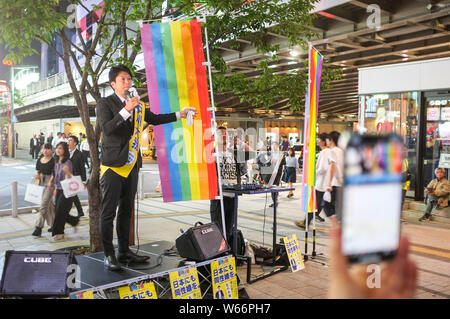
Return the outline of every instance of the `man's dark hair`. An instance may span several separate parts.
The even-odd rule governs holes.
[[[114,82],[116,82],[115,81],[117,77],[120,72],[124,72],[128,73],[132,78],[132,74],[130,70],[127,66],[123,65],[112,66],[109,72],[109,83]]]
[[[69,139],[73,139],[74,142],[77,146],[79,144],[79,140],[75,135],[71,135],[69,138]]]
[[[337,147],[338,144],[338,142],[340,135],[340,133],[336,131],[331,131],[333,132],[329,133],[329,139],[331,139]]]
[[[318,135],[318,137],[321,141],[326,142],[326,139],[330,137],[329,136],[327,133],[322,133]]]

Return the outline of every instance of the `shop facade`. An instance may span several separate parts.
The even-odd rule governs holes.
[[[447,179],[449,177],[450,161],[450,78],[447,74],[450,70],[450,58],[359,69],[359,125],[365,132],[373,134],[382,134],[392,132],[402,136],[405,147],[404,157],[408,160],[408,164],[411,175],[411,184],[406,196],[418,200],[424,200],[424,188],[434,177],[434,170],[438,167],[446,168]]]

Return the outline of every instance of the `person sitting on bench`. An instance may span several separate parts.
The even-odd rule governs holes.
[[[431,220],[431,212],[433,208],[441,209],[447,207],[448,207],[448,199],[450,192],[450,183],[445,177],[445,170],[442,168],[437,168],[435,171],[436,179],[432,180],[428,185],[426,189],[427,195],[427,204],[426,208],[425,213],[418,221],[422,221],[427,219]]]

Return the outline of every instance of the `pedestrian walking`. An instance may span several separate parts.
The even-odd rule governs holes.
[[[288,138],[289,137],[285,136],[284,135],[283,140],[281,144],[281,147],[283,152],[287,152],[290,146],[290,142],[289,144]]]
[[[330,150],[328,163],[330,164],[329,185],[327,189],[331,194],[331,202],[325,202],[324,209],[325,213],[328,217],[332,216],[336,214],[337,200],[337,195],[343,185],[344,177],[344,151],[338,147],[338,141],[341,133],[334,131],[329,134],[328,143]]]
[[[90,168],[89,160],[90,156],[90,152],[89,145],[88,141],[85,135],[82,137],[85,139],[81,142],[80,149],[81,151],[83,156],[84,164],[88,167],[86,168]]]
[[[79,142],[77,137],[73,135],[68,138],[68,146],[70,154],[70,159],[72,163],[72,173],[76,176],[80,176],[85,188],[86,188],[86,170],[84,160],[82,153],[78,150],[77,145],[78,147]],[[84,216],[83,209],[78,195],[73,196],[73,202],[77,209],[78,213],[78,217]]]
[[[42,229],[46,221],[49,228],[50,233],[54,222],[55,214],[55,208],[52,200],[52,196],[54,191],[53,187],[50,188],[46,187],[49,183],[52,176],[55,164],[55,160],[52,156],[53,149],[50,143],[45,143],[43,149],[43,153],[37,161],[36,164],[36,170],[35,179],[40,186],[44,186],[45,188],[43,193],[41,205],[40,205],[38,218],[35,225],[35,229],[31,236],[40,237],[42,233]]]
[[[65,223],[67,222],[75,228],[75,231],[80,219],[69,214],[73,204],[73,199],[65,197],[62,189],[61,182],[67,178],[72,178],[72,164],[70,160],[70,154],[68,146],[66,142],[60,142],[56,147],[55,166],[53,175],[47,187],[50,188],[54,187],[55,189],[54,193],[55,197],[55,218],[52,230],[52,235],[55,241],[59,241],[64,239],[64,233]]]
[[[32,159],[37,159],[38,157],[40,142],[39,137],[38,139],[35,133],[32,138],[30,140],[30,155],[32,155]]]
[[[294,149],[290,147],[287,152],[287,156],[285,157],[286,165],[283,174],[282,182],[289,183],[289,188],[293,188],[293,183],[296,183],[296,177],[297,171],[299,172],[300,171],[298,161],[296,157],[295,158],[295,153]],[[290,191],[287,196],[287,198],[290,198],[294,196],[293,191]]]
[[[317,211],[315,217],[317,221],[323,222],[326,220],[319,216],[324,206],[323,198],[325,193],[329,187],[330,176],[331,172],[330,155],[330,149],[327,145],[328,134],[324,133],[318,135],[317,144],[321,149],[316,164],[315,188],[316,202]],[[306,217],[304,221],[295,222],[298,227],[305,228],[306,222]],[[313,212],[308,212],[308,226],[311,222],[313,217]]]
[[[56,145],[58,145],[61,140],[62,133],[60,132],[58,132],[56,137],[53,139],[51,143],[52,143],[53,150],[55,151],[56,147]]]

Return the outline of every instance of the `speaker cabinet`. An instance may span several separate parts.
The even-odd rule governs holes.
[[[69,265],[76,264],[76,260],[72,252],[29,251],[14,251],[10,250],[5,252],[5,260],[0,287],[0,295],[5,296],[37,296],[41,297],[60,296],[67,296],[70,292],[67,282],[69,274]]]
[[[224,254],[230,251],[230,248],[227,242],[223,236],[216,223],[212,223],[206,224],[196,223],[195,226],[188,230],[176,239],[176,247],[181,257],[200,262],[214,258]]]

